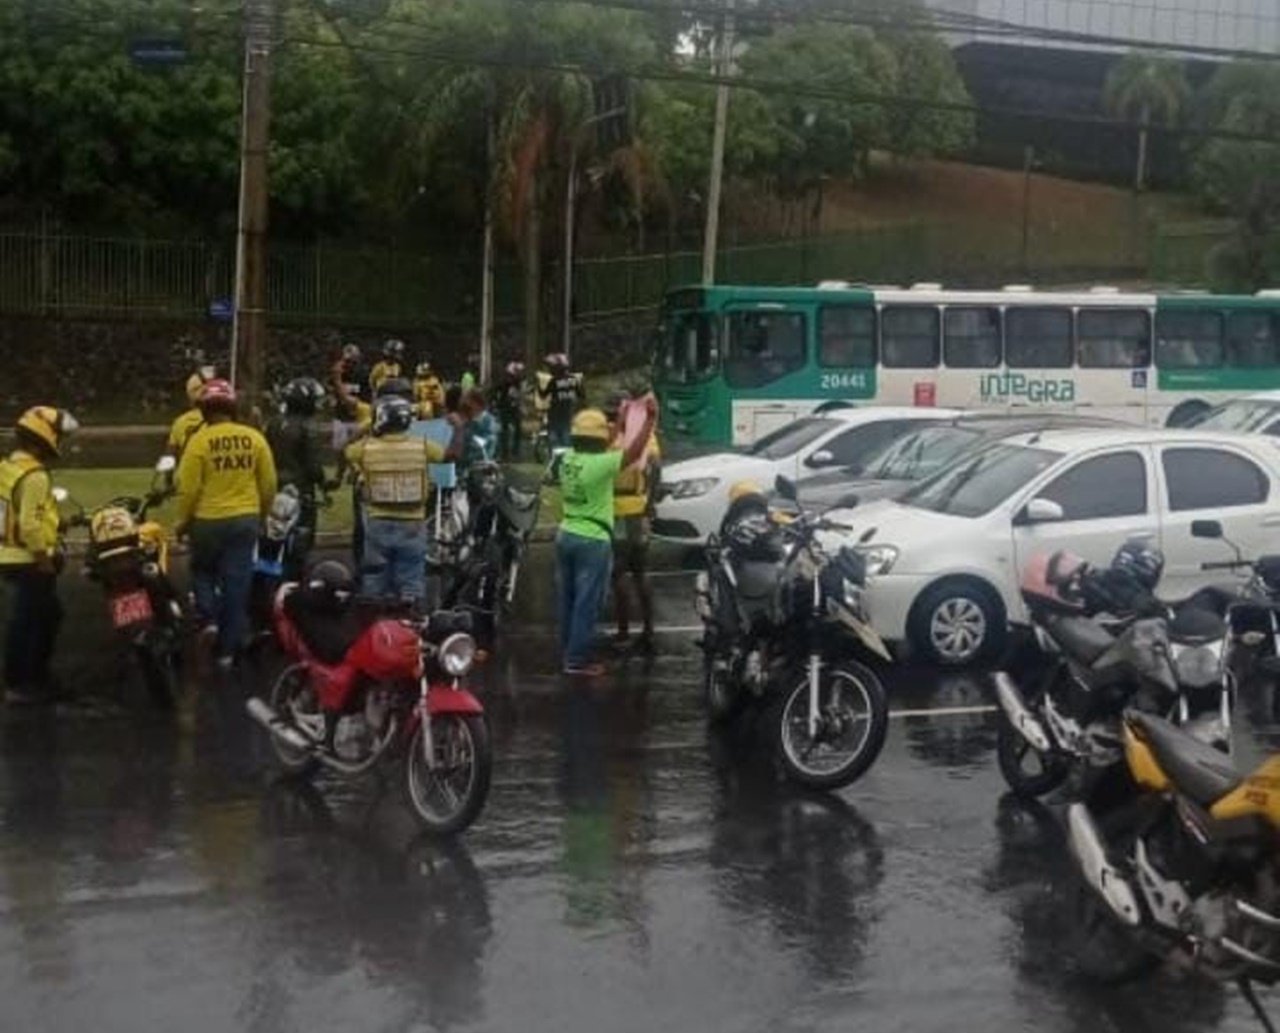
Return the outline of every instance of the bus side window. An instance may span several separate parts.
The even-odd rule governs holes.
[[[733,310],[727,316],[727,342],[724,366],[725,377],[730,386],[743,388],[762,386],[804,367],[808,359],[806,319],[803,313],[791,311],[761,310]]]
[[[1274,315],[1266,312],[1236,311],[1227,315],[1227,352],[1229,364],[1238,367],[1266,367],[1280,365],[1277,353],[1277,337]]]
[[[1009,307],[1005,314],[1005,360],[1008,367],[1014,369],[1068,369],[1074,367],[1074,350],[1072,334],[1072,312],[1065,308],[1047,308]]]
[[[944,363],[949,368],[994,368],[1002,363],[1001,322],[999,309],[987,307],[948,307],[944,313]]]
[[[1081,309],[1077,317],[1077,353],[1079,366],[1083,368],[1142,368],[1150,365],[1150,320],[1147,311],[1111,309],[1099,310]]]
[[[1156,364],[1161,368],[1181,369],[1218,367],[1224,363],[1223,321],[1220,313],[1212,311],[1157,311],[1156,318]]]
[[[876,363],[875,310],[870,307],[838,306],[822,306],[818,312],[819,364],[824,367],[874,367]]]
[[[883,308],[881,315],[881,363],[888,368],[930,369],[938,367],[940,355],[940,329],[939,310],[932,306],[898,306]]]

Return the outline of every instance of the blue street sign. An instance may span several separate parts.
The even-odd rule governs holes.
[[[169,66],[184,63],[188,58],[188,51],[185,44],[181,40],[152,38],[135,40],[130,43],[129,48],[130,59],[136,64]]]
[[[210,318],[218,322],[232,322],[234,315],[234,304],[231,298],[216,298],[209,302],[208,313]]]

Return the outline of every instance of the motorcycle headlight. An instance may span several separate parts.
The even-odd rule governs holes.
[[[847,579],[843,579],[842,592],[844,602],[847,607],[856,611],[861,609],[863,592],[862,586],[846,578]]]
[[[866,562],[867,577],[872,577],[889,573],[897,559],[900,551],[893,546],[885,545],[860,546],[858,550],[862,554]]]
[[[446,638],[439,648],[438,659],[442,668],[450,677],[457,678],[465,676],[474,665],[476,650],[475,642],[471,635],[464,633],[456,633]]]
[[[1191,688],[1201,688],[1209,686],[1220,680],[1221,674],[1221,658],[1219,650],[1211,646],[1183,647],[1176,653],[1175,664],[1178,680],[1181,685]]]
[[[675,482],[667,486],[670,497],[678,499],[684,499],[698,497],[706,494],[716,487],[719,482],[719,478],[700,478],[680,481]]]

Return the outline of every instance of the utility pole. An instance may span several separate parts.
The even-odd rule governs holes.
[[[275,0],[245,0],[243,96],[241,138],[241,168],[231,362],[231,378],[252,408],[259,404],[263,387],[266,334],[266,254],[268,211],[268,160],[270,105],[270,60]]]
[[[717,87],[714,128],[703,247],[702,282],[710,286],[715,280],[721,192],[729,98],[729,86],[723,80]],[[722,17],[719,38],[717,74],[723,78],[731,75],[733,60],[733,37],[734,31],[733,0],[724,0],[725,11]]]
[[[494,287],[494,230],[492,184],[493,180],[492,169],[496,151],[495,131],[496,117],[491,106],[486,113],[486,173],[484,187],[480,348],[480,382],[485,385],[493,385],[493,358],[492,354],[494,313],[493,297]]]

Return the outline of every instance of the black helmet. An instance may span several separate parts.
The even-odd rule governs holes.
[[[385,359],[391,361],[398,362],[402,360],[405,354],[405,343],[401,340],[392,338],[385,341],[383,345],[382,353]]]
[[[414,395],[412,383],[406,378],[397,376],[388,378],[382,381],[377,388],[376,397],[379,400],[387,398],[402,398],[411,401]]]
[[[1112,560],[1111,569],[1127,575],[1149,592],[1154,591],[1161,577],[1164,566],[1164,556],[1160,551],[1139,540],[1131,540],[1124,543],[1119,549]]]
[[[298,377],[289,381],[281,391],[281,397],[286,412],[301,415],[313,415],[325,394],[324,387],[313,377]]]
[[[407,430],[414,421],[414,408],[411,402],[406,399],[398,397],[383,397],[376,403],[372,431],[375,437],[390,433],[398,433]]]

